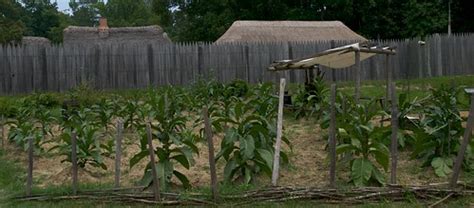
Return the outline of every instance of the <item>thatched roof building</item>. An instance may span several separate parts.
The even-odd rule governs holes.
[[[120,44],[123,43],[171,43],[171,41],[161,27],[156,25],[150,26],[134,27],[130,27],[108,28],[107,22],[105,18],[101,18],[99,27],[88,27],[70,26],[64,29],[63,34],[63,44],[79,44],[112,43]]]
[[[48,39],[43,37],[27,36],[23,36],[21,41],[21,45],[50,45],[51,43],[52,42]]]
[[[316,41],[339,40],[366,41],[368,40],[356,33],[339,21],[235,21],[232,25],[215,43],[240,42],[277,42],[300,41]]]

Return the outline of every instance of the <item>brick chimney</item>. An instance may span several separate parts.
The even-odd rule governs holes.
[[[99,22],[98,30],[99,34],[99,37],[102,38],[107,38],[109,35],[109,28],[107,22],[107,18],[103,17],[100,17]]]

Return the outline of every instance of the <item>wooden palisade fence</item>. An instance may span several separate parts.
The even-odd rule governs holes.
[[[303,82],[305,77],[304,71],[269,72],[267,68],[274,60],[290,59],[304,57],[331,48],[331,42],[282,42],[278,43],[219,44],[205,43],[180,43],[161,45],[140,44],[118,45],[93,45],[35,46],[0,46],[0,95],[28,93],[35,91],[65,91],[81,84],[87,84],[97,89],[110,89],[143,88],[150,86],[175,85],[186,85],[203,78],[214,78],[219,81],[226,82],[239,79],[253,83],[270,81],[276,83],[283,77],[290,83]],[[474,34],[460,34],[451,36],[439,35],[428,36],[421,43],[418,39],[373,41],[374,44],[396,46],[397,55],[391,58],[390,67],[393,71],[393,79],[421,78],[437,76],[474,74]],[[384,80],[384,56],[378,56],[361,63],[361,80]],[[337,81],[353,80],[358,70],[334,70]],[[334,42],[335,47],[353,42]]]

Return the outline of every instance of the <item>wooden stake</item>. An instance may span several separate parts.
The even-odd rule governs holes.
[[[72,187],[73,195],[76,195],[77,193],[78,177],[77,150],[77,135],[75,131],[73,131],[71,135],[71,143],[72,149],[71,154],[72,172]]]
[[[465,131],[463,136],[463,140],[455,162],[453,170],[453,174],[450,183],[450,187],[452,188],[456,187],[460,172],[465,153],[469,144],[472,131],[474,124],[474,94],[472,94],[471,97],[471,102],[469,114]]]
[[[392,132],[391,137],[391,173],[390,181],[392,185],[398,184],[397,183],[396,175],[397,170],[398,150],[398,138],[397,140],[398,134],[398,100],[397,102],[395,83],[392,82],[390,85],[391,91],[392,112],[391,115],[391,128]]]
[[[204,106],[202,115],[203,114],[205,129],[205,135],[208,143],[209,159],[210,170],[211,178],[211,188],[214,201],[218,201],[218,187],[216,169],[214,153],[213,135],[212,130],[211,124],[209,118],[208,108]]]
[[[34,143],[34,138],[32,137],[28,137],[28,168],[27,181],[26,194],[27,196],[31,196],[32,191],[33,175],[33,169]]]
[[[279,102],[278,110],[277,123],[277,134],[275,146],[275,150],[273,164],[272,180],[272,184],[273,186],[277,186],[278,176],[279,178],[279,162],[280,158],[281,140],[282,135],[283,115],[284,94],[285,89],[286,81],[283,77],[280,81]]]
[[[357,104],[360,102],[360,96],[361,78],[361,72],[360,51],[356,50],[355,53],[355,62],[356,78],[355,95],[355,100]]]
[[[4,128],[5,124],[5,119],[3,115],[2,115],[0,123],[1,127],[1,132],[0,137],[1,141],[2,149],[5,149],[5,141],[4,137],[5,127]]]
[[[155,201],[159,201],[161,200],[160,193],[160,184],[156,169],[155,155],[153,146],[152,141],[152,136],[151,125],[149,121],[146,125],[147,136],[149,149],[149,153],[151,164],[151,168],[153,176],[153,189],[154,197]]]
[[[390,68],[390,55],[386,54],[388,55],[385,55],[385,61],[386,79],[386,92],[385,107],[386,105],[387,107],[390,102],[391,97],[392,99],[391,93],[392,89],[391,91],[392,76],[392,72]]]
[[[119,188],[120,186],[121,166],[121,160],[122,142],[123,134],[122,136],[123,130],[123,124],[122,120],[119,120],[117,123],[117,129],[116,144],[115,155],[116,153],[115,160],[115,188]]]
[[[330,187],[335,187],[336,169],[336,111],[335,107],[336,93],[336,84],[331,84],[330,106],[330,117],[329,138],[329,149],[330,165],[330,169],[329,174],[330,178],[329,183],[330,181]]]

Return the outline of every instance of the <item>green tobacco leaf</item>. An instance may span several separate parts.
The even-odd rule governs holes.
[[[240,149],[242,154],[243,152],[243,157],[247,159],[250,159],[254,157],[255,146],[255,142],[253,137],[252,136],[249,136],[245,137],[241,137],[240,142]]]
[[[453,166],[453,162],[452,158],[445,158],[437,157],[433,159],[431,163],[432,166],[435,170],[435,174],[440,177],[445,177],[452,172],[451,167]]]
[[[175,170],[174,172],[173,170],[173,174],[179,179],[177,180],[180,180],[184,188],[190,188],[191,186],[190,187],[190,183],[189,181],[185,175]]]
[[[372,175],[373,177],[379,184],[384,185],[385,183],[385,177],[378,169],[374,167],[373,170]]]
[[[351,174],[352,180],[354,184],[355,185],[359,187],[366,185],[367,185],[372,173],[373,169],[374,169],[372,164],[369,160],[362,158],[358,158],[353,161],[353,162],[351,170]]]
[[[173,159],[177,161],[187,169],[191,168],[190,167],[190,164],[187,157],[184,155],[177,155],[175,156],[174,156],[170,159]]]
[[[145,157],[150,154],[149,153],[148,151],[141,151],[130,159],[130,168],[132,168],[134,166]]]
[[[349,144],[340,144],[342,145],[338,145],[336,148],[336,153],[339,154],[347,152],[349,152],[356,149],[353,145]]]
[[[226,181],[230,182],[232,180],[233,172],[234,174],[236,167],[237,169],[237,164],[234,158],[232,158],[232,159],[228,161],[224,169],[224,177]]]
[[[267,167],[268,168],[271,170],[272,170],[273,164],[273,156],[271,152],[267,150],[263,149],[257,149],[257,151],[261,158],[264,160]]]

